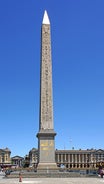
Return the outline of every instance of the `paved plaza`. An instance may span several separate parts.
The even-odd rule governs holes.
[[[20,181],[19,183],[19,179],[17,178],[12,179],[0,178],[0,184],[18,184],[22,183],[27,184],[103,184],[104,182],[104,178],[23,178],[21,183]]]

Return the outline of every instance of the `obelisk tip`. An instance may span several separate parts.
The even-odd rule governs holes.
[[[50,24],[49,18],[46,10],[45,10],[43,18],[43,20],[42,24]]]

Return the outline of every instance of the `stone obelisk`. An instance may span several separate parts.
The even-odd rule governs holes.
[[[39,131],[37,135],[38,139],[39,160],[37,171],[46,171],[53,170],[57,168],[55,160],[55,137],[56,133],[54,132],[53,117],[53,106],[52,87],[52,70],[51,47],[51,42],[50,23],[49,18],[47,12],[45,10],[42,24],[41,37],[41,63],[40,82],[40,114]]]

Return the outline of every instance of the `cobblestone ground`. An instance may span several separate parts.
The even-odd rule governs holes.
[[[0,184],[18,184],[22,183],[27,184],[103,184],[104,182],[104,178],[23,178],[21,183],[20,181],[19,183],[19,179],[18,178],[12,179],[0,178]]]

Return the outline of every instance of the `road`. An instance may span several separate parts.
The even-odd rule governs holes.
[[[104,178],[22,178],[22,182],[21,181],[20,183],[18,178],[10,179],[2,178],[0,175],[0,184],[18,184],[22,183],[26,184],[104,184]]]

